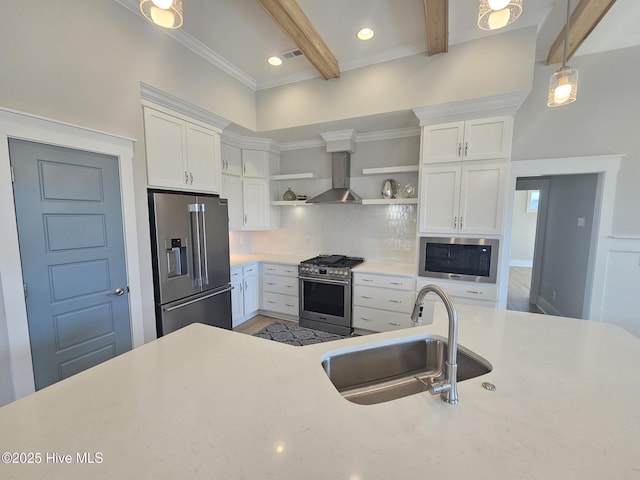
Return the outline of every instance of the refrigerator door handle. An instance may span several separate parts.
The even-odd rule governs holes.
[[[204,272],[204,279],[201,274],[202,285],[209,285],[208,268],[208,263],[207,240],[207,233],[205,217],[205,203],[200,204],[201,208],[202,222],[202,226],[203,244],[202,242],[203,259],[204,263],[202,268]]]
[[[204,204],[193,203],[195,204],[189,204],[189,211],[192,219],[191,230],[193,251],[194,251],[197,257],[193,259],[194,267],[194,286],[200,287],[203,285],[202,268],[202,258],[201,250],[199,213]],[[193,230],[193,219],[195,219],[195,236]]]
[[[222,290],[200,297],[196,299],[168,307],[163,307],[162,310],[166,312],[170,312],[189,305],[193,304],[212,297],[231,291],[234,288],[230,285]]]

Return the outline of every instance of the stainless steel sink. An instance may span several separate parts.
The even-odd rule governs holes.
[[[365,405],[376,404],[427,391],[429,386],[442,380],[444,376],[444,365],[447,353],[447,341],[440,337],[429,336],[390,344],[368,345],[356,351],[330,353],[322,360],[322,365],[330,380],[343,397],[352,402]],[[486,374],[492,370],[491,364],[486,360],[458,344],[457,369],[457,378],[458,382]]]

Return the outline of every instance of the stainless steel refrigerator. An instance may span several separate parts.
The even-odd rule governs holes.
[[[157,333],[159,337],[195,322],[231,329],[231,296],[227,200],[214,195],[148,190],[150,218]]]

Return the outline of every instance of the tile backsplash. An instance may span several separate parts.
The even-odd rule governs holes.
[[[314,205],[310,206],[283,207],[281,214],[281,228],[277,230],[258,232],[230,232],[231,254],[237,254],[254,252],[299,255],[312,257],[321,253],[360,256],[369,261],[377,262],[411,264],[415,262],[416,243],[417,207],[413,205]]]

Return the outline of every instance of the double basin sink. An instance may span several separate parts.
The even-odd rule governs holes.
[[[447,357],[447,343],[444,338],[435,336],[414,337],[397,342],[366,345],[357,350],[329,352],[322,361],[322,365],[330,380],[343,397],[354,403],[366,405],[376,404],[427,391],[430,385],[443,381],[445,361]],[[489,373],[493,369],[489,362],[471,351],[458,345],[457,356],[457,378],[459,382]]]

